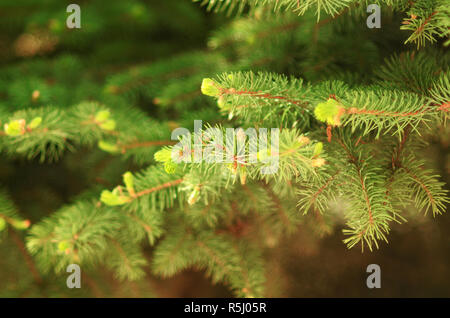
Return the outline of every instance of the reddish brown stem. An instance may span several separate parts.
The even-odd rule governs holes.
[[[303,107],[305,107],[309,103],[303,101],[291,99],[287,97],[283,96],[275,96],[268,93],[259,92],[257,91],[253,91],[241,90],[239,91],[233,88],[228,89],[220,88],[221,92],[221,94],[234,95],[247,95],[253,97],[265,99],[276,99],[283,100],[290,103]],[[241,107],[248,106],[246,105],[242,105]]]
[[[180,184],[183,180],[183,178],[182,178],[162,184],[136,193],[135,197],[139,197],[153,192],[158,191],[162,189],[174,186]]]
[[[11,229],[9,233],[10,233],[12,238],[14,242],[18,247],[20,252],[23,256],[30,271],[34,279],[34,280],[37,284],[41,284],[42,283],[42,279],[36,267],[32,258],[27,251],[25,246],[22,240],[19,236],[15,231],[15,230]]]

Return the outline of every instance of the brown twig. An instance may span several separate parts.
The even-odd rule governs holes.
[[[39,285],[43,282],[41,277],[32,258],[26,249],[26,248],[22,240],[19,236],[14,229],[10,229],[10,233],[12,238],[14,242],[18,247],[20,252],[23,256],[28,267],[33,277],[35,282]]]

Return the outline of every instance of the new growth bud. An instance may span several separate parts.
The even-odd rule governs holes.
[[[116,127],[116,122],[113,120],[109,120],[105,122],[100,124],[100,128],[102,128],[104,130],[111,131],[115,129]]]
[[[298,141],[302,146],[304,145],[308,145],[310,143],[310,139],[307,137],[302,135],[302,137],[301,135],[298,139]]]
[[[17,120],[13,120],[9,122],[10,123],[4,125],[4,130],[7,136],[19,136],[24,134],[25,132],[25,121],[24,119],[21,119]]]
[[[116,206],[125,204],[131,201],[131,198],[122,194],[119,186],[112,191],[104,190],[102,191],[100,201],[109,206]]]
[[[38,90],[34,90],[32,93],[32,101],[34,101],[34,102],[38,100],[40,96],[40,91]]]
[[[23,230],[28,228],[31,224],[32,223],[28,220],[20,220],[12,219],[11,221],[11,225],[15,228],[19,230]]]
[[[315,157],[319,156],[321,153],[323,149],[323,144],[322,142],[318,142],[315,146],[314,148],[313,155]]]
[[[29,129],[34,129],[40,126],[41,122],[42,122],[42,118],[41,117],[37,117],[33,119],[28,126]]]
[[[134,183],[134,177],[131,172],[127,172],[123,174],[123,177],[124,183],[128,192],[131,196],[135,196]]]
[[[240,169],[240,173],[239,173],[241,185],[245,185],[246,183],[247,177],[247,173],[246,168],[245,166],[241,166]]]
[[[98,122],[102,122],[106,121],[109,117],[110,116],[110,112],[107,110],[103,110],[96,113],[95,120]]]
[[[177,163],[176,165],[175,163],[171,161],[168,161],[164,163],[164,169],[168,174],[172,174],[175,173],[177,167]]]
[[[200,186],[196,185],[192,193],[190,195],[188,199],[188,204],[191,205],[195,204],[198,200],[200,195]]]
[[[317,159],[313,159],[311,164],[313,168],[314,167],[320,167],[324,165],[326,163],[324,159],[322,158],[315,158]]]
[[[216,96],[220,95],[220,90],[218,84],[211,79],[210,78],[206,78],[202,80],[201,91],[204,95],[211,96]]]
[[[163,148],[154,154],[154,157],[156,161],[164,163],[164,169],[168,174],[172,174],[176,171],[177,165],[177,164],[173,162],[171,157],[173,149],[174,148]]]
[[[110,112],[107,110],[102,110],[98,112],[97,112],[95,116],[95,122],[99,125],[101,129],[105,130],[110,131],[114,130],[116,128],[116,124],[115,120],[111,119],[109,119],[110,115]]]
[[[325,122],[330,125],[336,126],[340,126],[340,117],[342,113],[343,107],[341,107],[339,103],[334,99],[330,98],[326,102],[318,104],[315,109],[314,112],[316,119],[320,121]]]
[[[110,143],[102,140],[101,139],[98,143],[98,147],[102,150],[106,152],[112,153],[112,154],[120,152],[120,151],[119,147],[115,144]]]
[[[67,241],[62,241],[58,243],[58,247],[57,245],[59,251],[64,252],[69,249],[69,242]]]
[[[2,218],[0,216],[0,232],[4,230],[6,227],[6,221]]]

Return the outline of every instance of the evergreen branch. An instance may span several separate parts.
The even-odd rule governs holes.
[[[199,262],[197,266],[202,267],[206,267],[208,275],[212,276],[213,282],[224,281],[230,284],[232,288],[238,296],[243,295],[247,297],[255,297],[261,295],[261,284],[265,281],[263,270],[260,264],[259,255],[244,246],[242,249],[237,249],[234,241],[230,240],[225,236],[217,237],[213,237],[206,235],[200,235],[196,240],[196,245],[200,248],[198,252]],[[253,260],[253,263],[247,261],[249,258]],[[252,282],[250,286],[247,282]]]
[[[149,209],[151,203],[151,210],[156,208],[155,200],[158,196],[159,207],[161,211],[167,206],[172,206],[175,196],[174,188],[183,182],[186,178],[174,178],[168,174],[159,166],[151,166],[144,171],[134,177],[130,172],[124,173],[124,182],[126,186],[126,192],[122,191],[122,186],[117,186],[113,191],[103,190],[100,200],[108,206],[126,205],[132,211],[136,211]]]
[[[430,90],[430,95],[432,100],[435,105],[440,105],[439,109],[443,112],[449,112],[450,96],[450,72],[447,71],[440,74],[439,78],[434,82]]]
[[[249,73],[234,73],[222,75],[217,83],[208,79],[204,80],[202,88],[205,94],[217,97],[219,106],[224,111],[228,111],[230,115],[241,116],[247,122],[263,122],[269,125],[273,125],[272,120],[279,118],[280,113],[282,121],[277,121],[276,126],[284,126],[300,121],[307,122],[312,107],[319,99],[320,95],[329,97],[327,103],[333,99],[337,102],[327,108],[323,103],[319,103],[314,110],[317,119],[327,122],[332,125],[350,125],[355,128],[364,127],[364,136],[373,130],[377,130],[377,134],[386,133],[392,130],[394,134],[401,133],[404,126],[409,125],[415,127],[420,123],[427,122],[438,117],[441,112],[447,112],[447,107],[436,107],[435,103],[422,96],[401,91],[377,89],[356,89],[343,91],[343,86],[332,82],[311,86],[302,87],[302,81],[292,78],[289,82],[287,78],[268,73],[255,74]],[[325,92],[333,88],[337,91],[325,96]],[[264,106],[270,106],[269,113],[264,112]],[[291,107],[302,105],[301,110]],[[299,95],[303,97],[301,101],[297,99]],[[318,111],[324,113],[318,117]]]
[[[376,71],[376,75],[381,79],[377,81],[377,84],[384,88],[389,89],[395,88],[404,90],[408,90],[417,94],[428,96],[430,95],[430,88],[436,79],[436,75],[446,71],[448,63],[446,56],[439,51],[419,52],[409,51],[394,55],[390,59],[386,59],[384,65]]]
[[[349,147],[349,143],[337,137],[340,145],[344,148],[346,152],[351,154],[351,158],[352,172],[349,171],[347,177],[352,181],[349,185],[344,194],[350,201],[352,205],[352,210],[347,212],[346,217],[348,220],[347,225],[351,228],[343,230],[343,233],[351,236],[343,241],[350,248],[360,242],[363,251],[365,243],[371,251],[374,247],[379,248],[377,240],[383,240],[387,242],[386,234],[390,231],[388,223],[393,220],[393,209],[390,204],[383,201],[383,194],[387,191],[383,189],[384,182],[384,176],[379,173],[379,168],[370,164],[373,159],[369,157],[362,159],[362,154],[361,149],[357,152]]]
[[[349,93],[344,99],[349,102],[345,108],[340,108],[337,116],[337,122],[339,122],[339,117],[343,115],[342,125],[350,125],[353,127],[364,127],[364,135],[368,134],[371,130],[376,130],[379,136],[384,129],[384,134],[393,129],[393,134],[400,134],[405,126],[410,126],[414,129],[420,123],[425,123],[437,117],[444,109],[436,107],[422,97],[415,95],[395,91],[393,92],[361,92]]]
[[[72,149],[71,145],[65,141],[73,136],[67,119],[60,111],[48,108],[42,108],[40,109],[31,109],[15,112],[4,125],[5,133],[1,138],[1,145],[4,151],[11,155],[19,154],[24,155],[29,159],[39,156],[41,162],[47,159],[51,161],[58,159],[65,148]]]
[[[73,263],[83,264],[87,266],[91,265],[100,261],[106,252],[107,247],[107,243],[106,235],[116,232],[120,225],[118,216],[113,211],[103,209],[97,206],[91,201],[78,202],[72,206],[67,206],[58,211],[50,217],[33,226],[30,231],[30,235],[27,240],[27,248],[36,257],[39,265],[45,273],[53,267],[57,273],[64,271],[67,265]]]
[[[194,2],[201,2],[201,6],[206,6],[207,10],[213,10],[216,12],[227,11],[228,15],[236,10],[238,14],[242,13],[246,7],[250,7],[252,12],[260,8],[266,8],[276,13],[283,11],[291,11],[301,15],[305,14],[306,11],[312,7],[316,7],[316,14],[318,17],[318,21],[320,18],[320,14],[322,10],[329,14],[337,14],[340,8],[349,6],[353,0],[266,0],[262,1],[254,0],[194,0]]]
[[[333,200],[336,189],[332,186],[340,174],[340,170],[338,170],[333,174],[322,184],[311,183],[299,189],[297,192],[297,194],[303,197],[298,201],[297,206],[303,210],[303,214],[306,214],[310,208],[322,214],[328,206],[328,203]]]
[[[449,203],[450,201],[447,196],[448,191],[443,188],[444,183],[437,180],[437,176],[431,174],[431,171],[422,167],[422,165],[414,166],[419,163],[410,155],[401,166],[409,178],[412,182],[409,188],[413,194],[416,207],[421,210],[425,208],[425,215],[430,208],[434,216],[445,211],[445,203]]]
[[[30,225],[30,220],[24,220],[19,214],[16,207],[9,196],[5,190],[0,189],[0,232],[5,229],[7,224],[14,228],[18,230],[22,230],[27,229]]]
[[[123,280],[127,279],[131,281],[137,280],[143,277],[145,273],[141,267],[145,266],[147,264],[138,246],[134,245],[124,242],[118,242],[114,237],[109,237],[110,241],[111,241],[116,253],[111,252],[106,264],[115,271],[116,275],[119,279]]]
[[[191,238],[192,233],[179,225],[178,225],[159,243],[155,250],[152,262],[152,270],[154,273],[163,277],[169,277],[174,275],[178,272],[191,266],[195,261],[192,256],[191,252],[196,250]]]
[[[443,37],[447,37],[450,33],[449,29],[450,23],[450,12],[446,0],[440,0],[436,1],[419,1],[409,10],[410,18],[404,19],[401,29],[413,31],[412,33],[404,43],[417,42],[417,47],[423,46],[425,45],[425,41],[436,42],[436,38]]]
[[[146,189],[139,192],[135,195],[136,198],[141,196],[149,194],[153,192],[157,191],[170,187],[175,186],[183,182],[183,178],[181,178],[176,180],[168,182],[165,183],[151,188],[150,189]]]
[[[218,97],[218,104],[222,111],[229,113],[230,118],[236,116],[249,123],[262,122],[269,127],[285,126],[287,122],[293,122],[302,118],[308,118],[305,109],[310,102],[298,98],[304,96],[309,90],[308,86],[304,87],[302,80],[293,78],[289,79],[280,75],[269,73],[261,73],[255,74],[251,72],[245,73],[231,73],[220,76],[218,82],[213,82],[209,84],[214,89],[213,96]],[[209,95],[206,89],[208,82],[204,82],[203,93]]]
[[[242,95],[260,99],[265,99],[270,100],[270,99],[286,101],[286,102],[303,107],[305,107],[307,103],[303,101],[298,100],[290,99],[284,96],[274,96],[268,93],[257,92],[245,91],[246,90],[241,91],[237,91],[233,88],[229,89],[220,88],[220,94],[223,95]],[[237,108],[248,107],[248,105],[247,105],[241,105]]]

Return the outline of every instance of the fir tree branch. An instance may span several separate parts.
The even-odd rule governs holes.
[[[274,96],[268,93],[259,92],[257,91],[255,92],[243,90],[239,90],[239,91],[233,88],[225,89],[227,88],[219,88],[220,90],[221,95],[241,95],[248,96],[253,98],[257,98],[271,100],[271,99],[278,100],[282,100],[292,104],[297,105],[301,107],[305,107],[309,104],[308,103],[300,100],[297,100],[291,99],[287,97],[279,95],[278,96]],[[237,107],[239,108],[248,107],[248,105],[241,105]]]
[[[167,182],[163,184],[147,189],[137,192],[135,196],[136,198],[141,196],[149,194],[156,191],[162,190],[162,189],[175,186],[183,182],[183,178],[181,178],[179,179]]]
[[[312,196],[310,200],[310,206],[314,206],[316,201],[318,197],[333,181],[339,175],[340,171],[339,170],[334,174],[318,189]],[[317,210],[315,207],[314,210]]]

